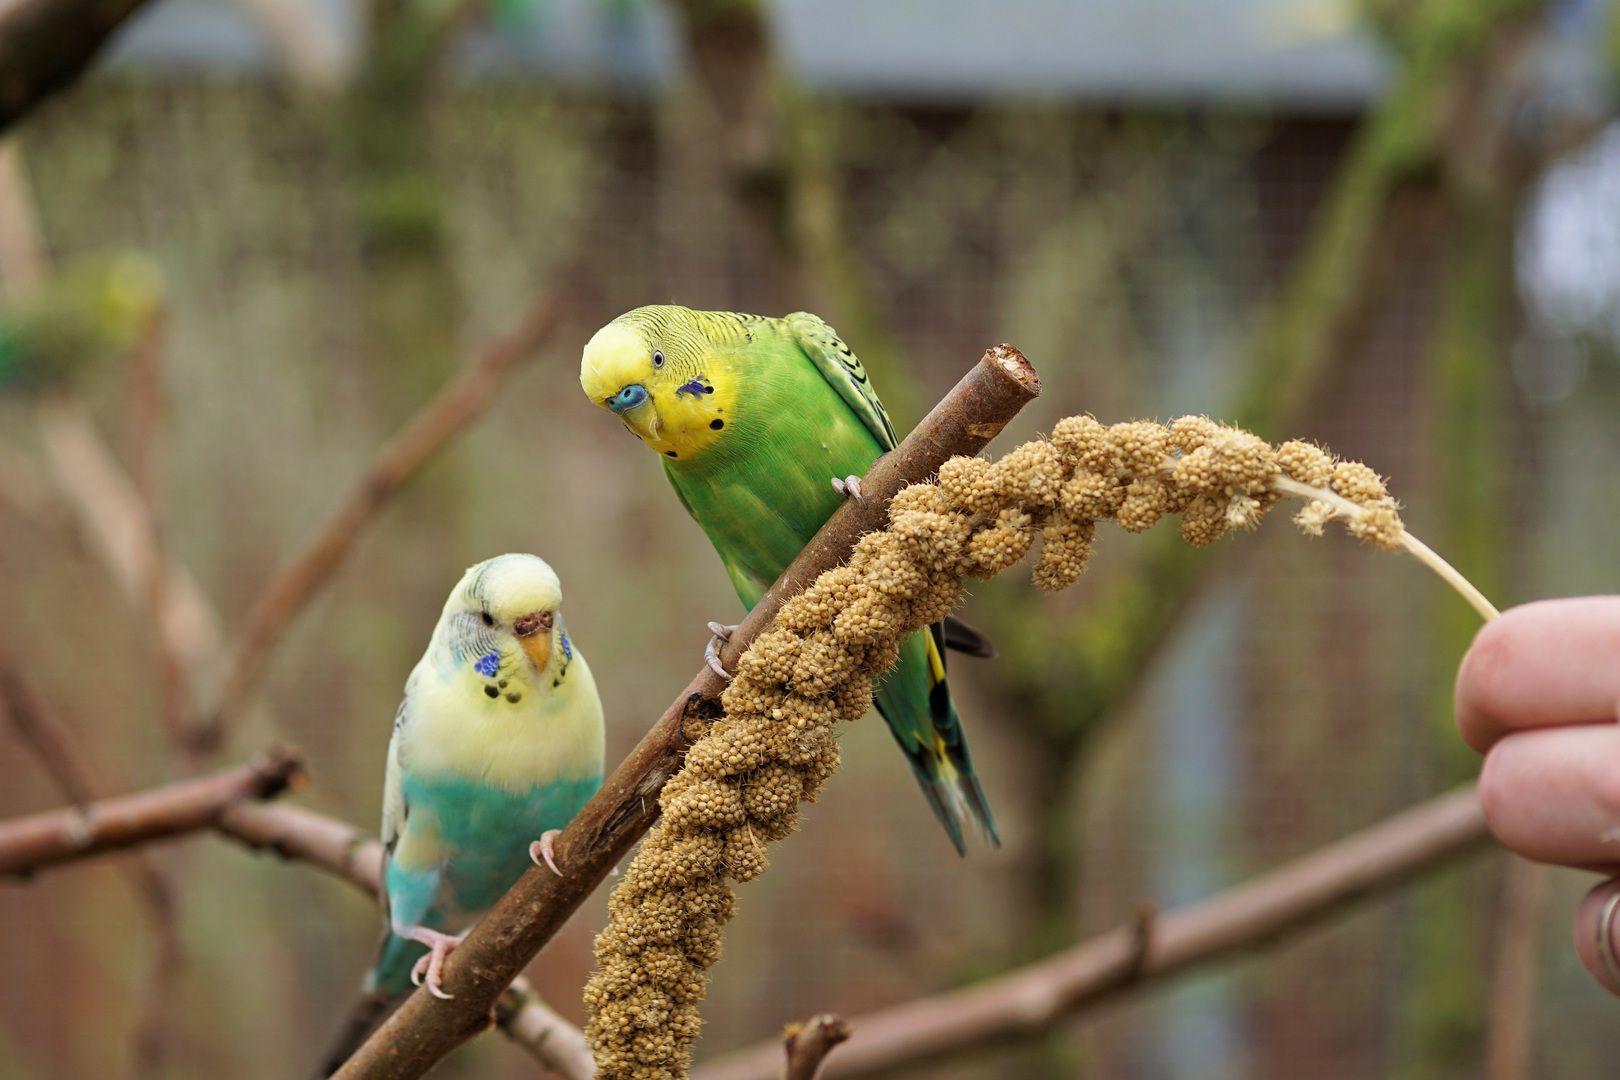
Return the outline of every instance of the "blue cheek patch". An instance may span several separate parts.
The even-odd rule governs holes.
[[[571,661],[572,657],[572,649],[570,640],[565,632],[560,639],[560,645],[565,658],[565,662]]]
[[[499,653],[492,652],[484,655],[477,660],[475,668],[479,673],[487,677],[492,677],[496,675],[499,669]]]
[[[684,393],[688,393],[697,398],[707,392],[712,394],[712,389],[706,387],[700,379],[693,379],[679,387],[675,392],[677,397]]]

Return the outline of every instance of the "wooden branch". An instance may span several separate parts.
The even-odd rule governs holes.
[[[267,803],[236,803],[221,813],[213,825],[218,832],[249,847],[317,867],[354,886],[375,901],[379,893],[382,870],[382,845],[350,824],[301,807]],[[549,1007],[525,979],[518,977],[494,1005],[496,1023],[507,1036],[545,1068],[567,1080],[591,1080],[595,1067],[583,1031]]]
[[[173,783],[143,792],[0,822],[0,877],[27,877],[48,867],[210,827],[226,808],[241,801],[272,798],[285,790],[302,774],[298,756],[289,750],[273,750],[248,763],[201,778]]]
[[[364,530],[389,500],[439,450],[487,409],[504,381],[520,361],[531,355],[557,324],[560,305],[554,289],[530,306],[514,330],[489,344],[478,357],[431,399],[380,449],[372,463],[307,546],[274,577],[251,606],[245,628],[219,692],[192,737],[204,747],[218,744],[226,725],[243,708],[263,674],[267,658],[284,631],[337,570]]]
[[[783,1080],[815,1080],[828,1054],[837,1046],[850,1038],[851,1028],[843,1019],[831,1014],[818,1014],[802,1024],[790,1024],[783,1035],[783,1049],[786,1059],[781,1074]]]
[[[444,986],[454,999],[442,1002],[420,991],[412,996],[336,1074],[342,1077],[419,1077],[458,1045],[487,1027],[492,1005],[505,985],[533,958],[657,818],[659,790],[679,768],[685,750],[702,725],[722,714],[719,697],[725,683],[705,665],[565,830],[555,846],[564,876],[530,870],[473,930],[447,963]],[[722,651],[722,662],[731,665],[775,616],[782,603],[846,557],[860,535],[885,523],[889,500],[905,485],[928,478],[952,455],[978,453],[1040,390],[1034,367],[1014,348],[1004,344],[991,349],[897,448],[879,460],[862,480],[865,503],[848,502],[831,517],[796,560],[742,622]]]
[[[0,84],[0,131],[10,126],[51,95],[79,78],[106,42],[123,23],[144,6],[145,0],[12,0],[0,6]]]
[[[1144,917],[1018,971],[951,992],[882,1010],[850,1021],[859,1036],[828,1065],[829,1077],[879,1076],[1001,1042],[1033,1036],[1127,993],[1146,989],[1198,967],[1266,947],[1485,846],[1490,839],[1471,784],[1452,791],[1201,902],[1177,910]],[[695,1072],[700,1080],[763,1080],[776,1075],[781,1050],[772,1042],[724,1056]]]
[[[295,805],[239,802],[226,808],[211,824],[219,833],[255,850],[271,852],[286,860],[309,863],[347,882],[376,900],[382,871],[382,852],[380,842],[348,823]]]

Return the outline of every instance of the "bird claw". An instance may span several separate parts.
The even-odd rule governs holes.
[[[465,935],[448,935],[422,927],[417,927],[408,934],[408,938],[428,946],[429,952],[418,959],[411,969],[410,978],[413,985],[419,987],[425,986],[429,993],[441,1000],[450,1000],[455,996],[442,989],[442,973],[445,960],[463,940]]]
[[[545,831],[538,840],[532,842],[529,848],[529,856],[536,865],[546,867],[559,877],[565,876],[555,862],[554,844],[561,831],[557,829],[551,829]]]
[[[729,640],[732,634],[737,628],[737,624],[725,625],[713,620],[707,624],[712,636],[705,648],[704,658],[707,665],[720,677],[729,681],[733,676],[723,668],[719,659],[720,644]]]
[[[842,478],[834,477],[831,481],[832,486],[839,494],[852,499],[861,506],[865,506],[866,500],[861,489],[861,479],[857,476],[852,475]]]

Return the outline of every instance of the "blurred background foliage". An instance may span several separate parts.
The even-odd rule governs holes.
[[[120,37],[99,72],[12,130],[39,237],[55,265],[138,251],[165,280],[166,537],[233,631],[274,569],[310,535],[387,436],[538,293],[567,288],[563,323],[480,421],[393,501],[275,654],[258,712],[226,751],[282,738],[308,752],[310,805],[368,826],[376,814],[389,719],[446,591],[464,566],[501,550],[534,550],[562,573],[571,629],[599,672],[616,760],[699,662],[707,619],[737,614],[719,564],[646,455],[578,392],[577,354],[592,329],[626,308],[655,301],[762,312],[817,309],[861,352],[904,428],[994,341],[1016,342],[1040,368],[1046,390],[997,447],[1082,410],[1107,420],[1201,412],[1324,443],[1387,474],[1410,524],[1502,603],[1614,587],[1620,453],[1620,135],[1611,129],[1613,14],[1604,2],[1169,0],[1160,3],[549,0],[435,4],[419,0],[156,0]],[[824,1008],[851,1014],[1001,971],[1127,919],[1140,901],[1190,902],[1467,778],[1476,767],[1449,725],[1449,685],[1475,616],[1413,565],[1274,524],[1205,552],[1186,551],[1166,526],[1140,539],[1111,532],[1079,587],[1049,598],[1016,573],[981,588],[966,611],[1002,643],[998,662],[958,661],[952,678],[1007,844],[957,860],[874,723],[847,732],[843,771],[762,880],[745,889],[705,1013],[711,1055]],[[1532,1074],[1598,1076],[1620,1051],[1613,1010],[1566,947],[1577,874],[1554,874],[1528,917],[1506,904],[1509,860],[1489,853],[1290,944],[1075,1023],[1044,1042],[929,1069],[941,1076],[1475,1076],[1484,1068],[1503,942],[1532,942]],[[137,1059],[131,1034],[150,1005],[153,939],[115,859],[1,890],[0,1074],[289,1077],[303,1073],[370,957],[376,912],[325,877],[201,840],[160,854],[179,889],[183,969],[165,996],[161,1051]],[[27,394],[0,394],[0,646],[121,790],[176,776],[147,621],[120,591],[53,487]],[[599,898],[532,967],[538,989],[576,1019]],[[72,387],[127,464],[138,439],[130,373],[114,361]],[[54,806],[61,798],[9,734],[0,814]],[[459,1053],[444,1075],[523,1075],[533,1067],[499,1039]]]

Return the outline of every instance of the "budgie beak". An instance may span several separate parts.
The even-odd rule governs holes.
[[[523,650],[539,672],[546,670],[549,664],[553,638],[554,613],[549,611],[539,611],[520,616],[513,624],[513,629]]]
[[[622,387],[611,397],[607,401],[608,408],[621,416],[639,407],[647,402],[650,396],[644,386],[639,383],[633,383]]]
[[[651,439],[656,433],[658,422],[658,412],[648,391],[641,383],[633,383],[622,387],[606,401],[607,406],[636,434],[644,439]]]

